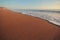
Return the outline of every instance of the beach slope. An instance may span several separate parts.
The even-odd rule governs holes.
[[[15,12],[12,11],[2,7],[0,7],[0,40],[60,40],[60,29],[56,26],[52,24],[45,20],[38,18],[33,17],[31,16],[25,15],[21,13]]]

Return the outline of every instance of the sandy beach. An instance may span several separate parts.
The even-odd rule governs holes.
[[[26,15],[22,14],[23,13],[14,12],[5,8],[1,7],[0,10],[0,36],[1,34],[0,38],[1,36],[0,40],[60,40],[60,30],[58,26],[52,24],[45,20],[38,18]]]

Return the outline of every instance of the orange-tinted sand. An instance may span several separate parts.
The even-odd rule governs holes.
[[[30,16],[22,14],[15,12],[9,10],[4,8],[0,8],[0,40],[60,40],[60,29],[56,26],[52,24],[47,22],[47,21],[37,18]]]

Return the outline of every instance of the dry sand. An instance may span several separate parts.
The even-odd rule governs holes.
[[[37,18],[30,16],[19,13],[11,11],[5,8],[1,7],[0,8],[0,40],[60,40],[60,30],[57,26],[50,23],[49,22],[42,19]]]

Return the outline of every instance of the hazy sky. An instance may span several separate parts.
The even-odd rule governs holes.
[[[16,9],[60,9],[60,0],[0,0],[0,7],[4,7]]]

